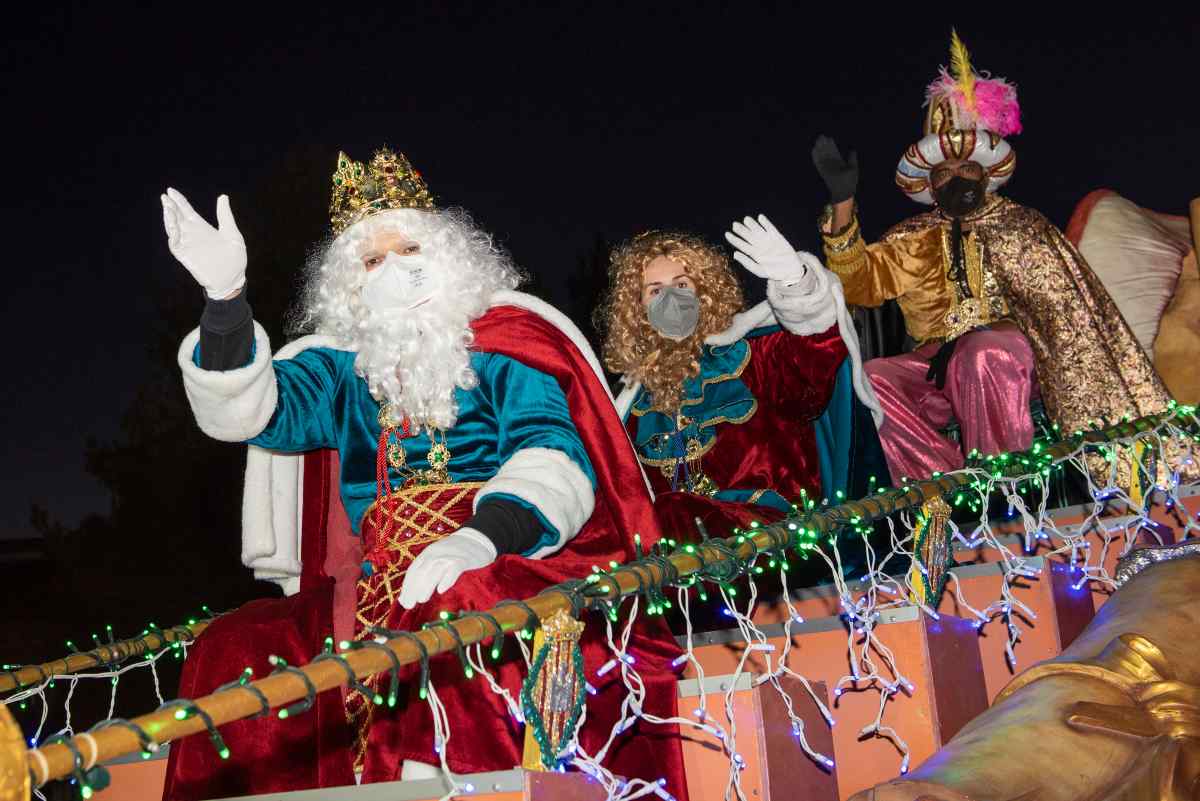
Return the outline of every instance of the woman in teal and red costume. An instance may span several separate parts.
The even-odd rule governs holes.
[[[603,353],[607,368],[622,375],[625,388],[616,401],[656,495],[656,510],[665,534],[682,539],[695,538],[697,517],[712,535],[726,536],[731,528],[781,519],[802,497],[817,501],[866,495],[874,477],[886,475],[876,431],[881,412],[862,371],[855,331],[846,311],[838,281],[810,254],[796,251],[765,217],[736,222],[727,237],[737,250],[734,257],[754,275],[767,279],[767,300],[746,310],[741,289],[724,251],[691,234],[665,231],[645,232],[614,251],[610,271],[610,290],[596,320],[605,330]]]
[[[634,559],[634,533],[647,545],[659,536],[648,492],[597,361],[576,328],[553,308],[515,290],[521,274],[464,213],[435,208],[424,182],[402,155],[383,150],[365,165],[341,155],[333,179],[332,240],[311,267],[303,319],[313,333],[276,352],[251,314],[246,294],[246,249],[224,195],[217,203],[218,229],[206,223],[174,189],[162,197],[170,250],[207,290],[201,325],[183,341],[178,362],[199,427],[218,440],[250,443],[244,502],[243,560],[259,577],[279,581],[288,597],[256,601],[218,620],[198,639],[184,667],[180,697],[198,697],[237,677],[247,665],[264,676],[271,653],[299,665],[321,651],[324,639],[367,639],[372,626],[414,631],[446,610],[484,610],[590,573],[593,564]],[[414,665],[396,707],[366,705],[359,694],[324,693],[306,714],[239,721],[222,728],[231,756],[221,761],[205,737],[188,738],[172,746],[165,799],[197,799],[349,784],[431,776],[439,760],[429,706],[418,698]],[[481,679],[468,680],[456,658],[431,659],[431,676],[451,724],[445,755],[456,774],[508,769],[522,762],[523,729]],[[647,687],[646,712],[669,718],[675,711],[674,641],[658,619],[638,625],[632,652]],[[595,672],[608,658],[600,627],[591,624],[581,640],[587,674],[600,693],[590,698],[581,743],[595,754],[618,718],[624,690],[615,671],[600,679]],[[621,775],[667,779],[673,795],[686,795],[678,737],[630,737],[614,753],[609,766]],[[512,648],[493,672],[515,699],[526,671]]]

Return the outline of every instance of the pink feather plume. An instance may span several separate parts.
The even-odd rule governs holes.
[[[1000,78],[977,78],[974,87],[974,108],[968,108],[963,94],[956,81],[943,67],[939,77],[927,87],[926,98],[928,103],[947,96],[953,101],[961,119],[965,122],[973,123],[974,127],[985,128],[1003,137],[1021,133],[1020,109],[1015,86]]]

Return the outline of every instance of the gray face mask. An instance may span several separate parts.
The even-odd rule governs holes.
[[[663,336],[674,341],[682,341],[691,335],[698,325],[699,311],[699,301],[694,290],[670,286],[662,288],[651,300],[647,308],[647,314],[651,326]]]

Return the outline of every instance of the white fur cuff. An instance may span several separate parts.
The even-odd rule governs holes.
[[[255,437],[265,429],[275,410],[277,402],[277,385],[272,364],[270,342],[264,329],[254,321],[255,351],[252,362],[245,367],[224,371],[203,370],[193,360],[200,336],[199,328],[192,331],[181,344],[177,357],[183,376],[185,390],[197,422],[202,431],[215,439],[230,442],[241,442]]]
[[[768,301],[779,323],[793,335],[813,335],[827,330],[838,321],[838,309],[830,288],[830,274],[813,255],[801,252],[800,256],[808,268],[805,276],[791,286],[779,281],[768,281],[767,292]]]
[[[555,552],[577,534],[590,517],[594,508],[595,498],[591,482],[580,467],[562,451],[535,447],[519,450],[501,467],[497,474],[482,487],[475,498],[475,507],[489,495],[502,494],[518,498],[534,507],[557,531],[557,541],[538,549],[529,557],[542,558]]]

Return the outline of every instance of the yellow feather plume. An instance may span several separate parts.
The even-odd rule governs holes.
[[[952,29],[951,50],[951,70],[963,95],[966,107],[973,110],[975,106],[974,90],[975,86],[975,74],[970,62],[969,54],[964,44],[958,36],[956,30]]]

